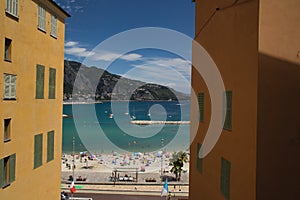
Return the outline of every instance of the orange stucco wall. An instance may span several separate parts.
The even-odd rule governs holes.
[[[225,199],[220,190],[221,162],[221,156],[231,162],[230,191],[230,199],[242,200],[254,200],[256,193],[256,139],[257,121],[258,75],[258,1],[241,1],[237,4],[234,4],[235,1],[209,0],[200,0],[196,2],[196,40],[206,49],[213,59],[218,67],[224,81],[225,89],[232,91],[232,131],[223,130],[218,142],[210,154],[203,159],[203,170],[202,174],[196,171],[197,150],[197,143],[202,143],[210,121],[210,98],[204,83],[194,69],[192,73],[192,86],[195,91],[204,91],[206,99],[205,108],[205,122],[199,124],[198,130],[192,129],[191,135],[198,133],[191,147],[190,200],[196,200],[200,199],[207,200],[212,200]],[[197,99],[192,97],[192,113],[194,112]],[[197,123],[197,117],[192,115],[192,124]]]
[[[258,134],[257,181],[257,200],[274,199],[289,199],[293,200],[300,199],[300,186],[299,182],[300,176],[300,161],[299,157],[300,153],[300,125],[299,121],[300,103],[300,41],[299,37],[300,33],[300,1],[296,0],[288,0],[284,1],[276,0],[260,0],[259,37],[259,115]]]

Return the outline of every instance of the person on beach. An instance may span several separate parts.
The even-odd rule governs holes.
[[[167,200],[171,200],[172,199],[172,195],[171,192],[169,192],[167,198]]]

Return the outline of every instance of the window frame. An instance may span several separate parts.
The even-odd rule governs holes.
[[[18,0],[6,0],[6,5],[5,12],[10,15],[18,19],[19,18],[18,13],[19,9],[18,8]]]
[[[17,80],[17,75],[4,73],[4,88],[3,99],[6,100],[16,100],[17,98],[16,92]],[[9,77],[9,82],[8,84],[6,78]],[[7,95],[7,91],[8,89],[8,93]]]
[[[54,68],[49,68],[49,78],[48,93],[48,99],[56,99],[56,69]]]
[[[229,161],[222,157],[221,160],[221,168],[220,185],[220,190],[222,194],[225,198],[227,200],[231,199],[230,198],[230,183],[231,169],[231,165],[230,161]]]
[[[36,89],[35,93],[36,91],[35,98],[38,99],[44,99],[45,97],[45,93],[44,95],[45,91],[45,66],[37,64],[36,67],[36,88],[34,89]]]
[[[4,141],[5,143],[11,141],[11,127],[12,119],[10,118],[6,118],[8,119],[4,119]],[[8,120],[8,124],[7,122]]]
[[[55,38],[57,38],[58,28],[57,17],[55,15],[51,14],[50,21],[50,35]]]
[[[5,158],[0,159],[0,188],[5,188],[9,186],[15,181],[16,173],[16,154],[12,154],[12,155],[4,157]]]
[[[46,33],[47,31],[47,13],[45,7],[39,4],[38,5],[38,24],[37,26],[40,31],[41,29],[41,31]]]
[[[55,134],[54,129],[53,131],[49,131],[47,134],[47,162],[53,161],[54,159],[55,142]]]
[[[226,91],[223,98],[224,98],[223,103],[224,101],[224,115],[225,113],[224,119],[223,129],[228,131],[232,131],[232,92],[233,91],[230,90]],[[225,103],[225,99],[226,101],[226,106]],[[225,112],[225,110],[226,111],[226,115]]]
[[[34,136],[34,169],[36,169],[42,166],[43,164],[43,134],[38,134]]]
[[[4,50],[4,61],[11,62],[12,62],[12,39],[6,38],[5,36],[5,42],[3,43],[5,43],[4,47],[5,45]],[[9,43],[7,46],[7,42]]]
[[[199,118],[199,122],[204,122],[204,109],[205,93],[203,92],[199,92],[197,97],[198,101],[198,107],[199,111],[198,109]]]

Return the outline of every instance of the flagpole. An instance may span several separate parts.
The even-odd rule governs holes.
[[[74,174],[75,174],[74,170],[75,166],[74,168],[75,164],[75,138],[73,135],[72,145],[72,149],[73,153],[72,154],[73,158],[72,163],[73,163],[72,168],[72,172],[73,180],[71,181],[75,181],[75,177]],[[72,198],[73,198],[73,194],[74,196],[73,191],[71,194]]]
[[[161,182],[163,182],[163,150],[164,140],[162,137],[161,142],[162,149],[161,162]]]

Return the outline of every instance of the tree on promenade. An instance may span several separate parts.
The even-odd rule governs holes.
[[[175,175],[176,181],[180,181],[181,177],[181,173],[183,170],[184,162],[185,164],[188,160],[188,157],[186,153],[181,151],[179,152],[174,152],[171,159],[170,160],[169,166],[172,166],[171,171]]]

